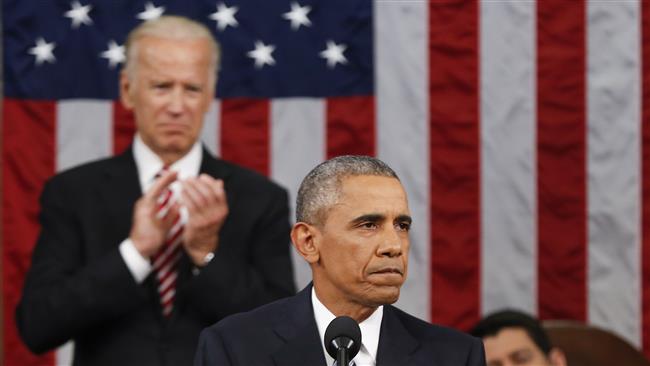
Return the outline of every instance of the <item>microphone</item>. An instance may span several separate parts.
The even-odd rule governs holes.
[[[334,319],[327,327],[324,338],[324,345],[329,355],[337,361],[337,366],[348,366],[350,360],[356,356],[361,346],[361,332],[356,320],[346,316],[341,316]]]

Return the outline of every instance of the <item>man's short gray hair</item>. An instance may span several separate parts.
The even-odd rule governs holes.
[[[329,210],[338,201],[342,182],[345,178],[364,175],[381,176],[399,179],[396,173],[384,162],[376,158],[367,156],[346,155],[333,158],[322,163],[309,172],[300,185],[296,202],[296,218],[298,222],[303,222],[314,225],[323,225]]]
[[[162,16],[158,18],[143,22],[131,31],[128,35],[125,44],[125,61],[124,70],[129,78],[132,79],[137,61],[138,44],[140,39],[148,36],[166,39],[183,40],[189,40],[204,39],[208,40],[211,50],[211,72],[210,77],[216,80],[216,76],[220,59],[220,48],[218,43],[209,29],[204,25],[187,17],[179,16]]]

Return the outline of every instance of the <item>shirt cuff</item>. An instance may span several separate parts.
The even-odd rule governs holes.
[[[121,255],[128,268],[135,280],[138,284],[142,283],[152,270],[152,266],[148,258],[142,256],[135,247],[131,239],[127,238],[120,244],[119,249]]]

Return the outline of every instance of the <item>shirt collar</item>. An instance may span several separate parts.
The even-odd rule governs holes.
[[[146,192],[153,182],[155,177],[164,166],[162,161],[144,142],[138,133],[134,136],[133,149],[134,158],[138,172],[140,185],[142,192]],[[194,177],[198,176],[203,153],[200,142],[197,141],[186,155],[171,165],[168,169],[178,172],[178,180],[182,180],[190,177]]]
[[[380,333],[381,324],[383,317],[383,306],[379,306],[370,316],[359,324],[362,336],[362,346],[376,364],[376,358]],[[325,305],[321,303],[317,296],[314,288],[312,287],[311,297],[314,314],[321,340],[323,340],[327,326],[337,317],[330,312]],[[323,342],[321,342],[326,359],[327,365],[332,365],[334,359],[327,353]],[[355,363],[358,356],[355,359]]]

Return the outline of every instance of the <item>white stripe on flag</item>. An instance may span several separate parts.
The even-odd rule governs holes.
[[[535,4],[530,2],[481,2],[480,10],[481,100],[481,211],[482,252],[481,273],[482,313],[486,314],[504,308],[517,308],[531,314],[536,314],[536,282],[537,278],[536,253],[536,185],[535,138],[536,124],[535,109],[536,69]]]
[[[211,153],[216,156],[220,156],[220,100],[215,100],[211,102],[210,107],[204,119],[204,124],[201,133],[201,139],[204,144]]]
[[[430,319],[430,255],[429,184],[428,73],[428,2],[392,2],[374,1],[375,67],[377,156],[388,164],[397,172],[408,194],[409,206],[414,222],[411,234],[411,247],[409,259],[408,279],[402,288],[398,306],[407,312],[423,319]]]
[[[640,191],[640,116],[641,104],[640,77],[640,3],[636,1],[618,2],[589,1],[588,8],[588,174],[589,286],[589,322],[613,330],[639,348],[641,344],[641,326],[640,221],[641,202]]]
[[[57,116],[56,137],[57,141],[56,162],[56,171],[61,171],[74,166],[111,155],[113,151],[113,141],[112,104],[106,101],[88,100],[68,100],[57,103]]]
[[[304,98],[272,99],[270,124],[271,144],[270,174],[271,178],[289,190],[289,207],[295,210],[295,201],[300,182],[310,170],[325,159],[326,124],[325,120],[326,110],[325,103],[322,99]],[[311,281],[311,270],[307,263],[296,251],[292,249],[292,255],[294,267],[294,275],[297,287],[301,289]],[[291,212],[291,220],[295,220],[295,213]]]

